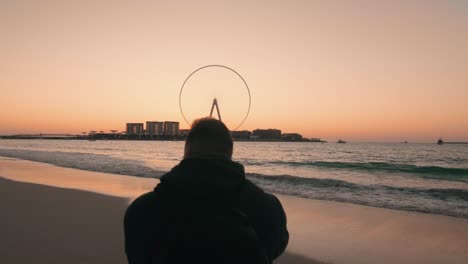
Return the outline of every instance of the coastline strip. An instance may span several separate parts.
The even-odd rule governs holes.
[[[286,211],[291,239],[285,257],[296,254],[330,263],[403,263],[465,263],[468,258],[468,219],[379,208],[334,202],[305,199],[290,196],[278,195]],[[54,196],[52,187],[38,185],[44,194],[32,191],[21,191],[16,185],[31,184],[0,180],[0,201],[10,217],[9,224],[5,224],[5,219],[0,218],[0,228],[15,230],[26,228],[28,241],[22,235],[17,237],[17,247],[21,244],[39,248],[58,242],[49,242],[47,237],[35,237],[36,230],[43,227],[50,231],[57,230],[55,238],[60,239],[60,243],[72,246],[74,237],[84,235],[83,240],[94,246],[94,242],[90,239],[95,232],[105,237],[116,235],[121,231],[122,216],[129,199],[151,189],[155,180],[149,184],[144,182],[145,178],[132,177],[84,171],[22,160],[0,159],[0,175],[19,181],[36,180],[47,181],[54,183],[55,179],[62,179],[59,183],[62,187],[87,189],[99,193],[97,189],[112,186],[111,191],[105,189],[104,192],[117,194],[119,190],[125,199],[118,198],[120,209],[116,209],[112,206],[103,204],[96,209],[97,216],[105,218],[105,222],[113,228],[82,232],[81,223],[93,223],[92,210],[88,208],[95,200],[82,197],[79,193],[93,196],[100,201],[107,200],[99,194],[61,188],[63,196]],[[68,210],[77,210],[71,214],[77,217],[76,225],[69,226],[66,221],[54,221],[55,214],[61,214],[56,217],[66,217]],[[43,225],[37,227],[36,217],[44,219],[42,223],[52,223],[65,226]],[[78,263],[96,253],[93,251],[74,262],[68,259],[66,263]],[[24,254],[24,246],[20,249],[13,247],[13,252]],[[56,210],[56,206],[64,205],[68,206],[62,211]],[[80,221],[81,217],[91,218],[90,222]],[[42,200],[49,197],[49,202],[60,204],[49,204]],[[315,263],[286,261],[280,263]],[[75,184],[80,183],[92,184],[88,186]],[[3,238],[1,243],[11,243]],[[119,260],[111,263],[124,263]],[[25,263],[20,260],[12,263]],[[80,202],[82,198],[89,202]],[[96,182],[88,181],[96,178]],[[119,247],[113,249],[116,253]]]

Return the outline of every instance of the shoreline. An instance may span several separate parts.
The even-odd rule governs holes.
[[[104,141],[170,141],[185,141],[185,138],[119,138],[84,138],[81,136],[59,137],[21,137],[6,135],[0,135],[0,140],[4,139],[7,140],[67,140]],[[299,143],[319,143],[340,144],[340,143],[333,141],[309,139],[310,140],[292,140],[270,139],[245,139],[233,138],[233,141],[238,142],[276,142]],[[400,145],[405,144],[421,144],[440,145],[436,143],[438,142],[428,141],[402,142],[397,140],[393,141],[375,141],[361,140],[359,141],[347,141],[344,143],[373,144],[396,144]],[[451,145],[464,145],[468,144],[468,141],[452,141],[448,142],[444,142],[442,145],[446,144]]]
[[[329,164],[318,164],[315,169],[319,173],[318,177],[304,177],[285,174],[289,172],[266,174],[261,174],[247,171],[246,176],[252,181],[266,188],[269,192],[316,200],[331,201],[414,212],[445,215],[464,218],[468,219],[468,208],[464,202],[468,187],[468,183],[464,181],[453,180],[449,177],[444,179],[437,177],[428,177],[417,175],[418,171],[442,170],[459,175],[467,173],[465,168],[421,167],[410,165],[389,164],[377,165],[383,168],[374,168],[372,163],[354,163],[328,162]],[[5,157],[55,165],[60,167],[77,169],[85,171],[97,172],[101,175],[113,174],[122,177],[128,176],[139,177],[148,181],[158,178],[169,170],[172,165],[164,168],[154,167],[129,157],[121,158],[113,157],[111,153],[103,154],[53,151],[0,149],[0,158]],[[359,177],[347,179],[348,175],[342,174],[344,178],[333,176],[328,179],[326,174],[333,172],[333,168],[338,168],[347,166],[355,172],[360,173],[364,170],[370,175],[380,171],[389,172],[403,168],[399,173],[415,173],[415,182],[409,181],[409,185],[394,184],[388,180],[380,184],[368,184],[364,182],[360,182]],[[364,188],[360,193],[354,191],[360,188]],[[321,172],[326,168],[330,168],[329,172]],[[369,165],[372,171],[366,171]],[[399,178],[407,181],[404,177]],[[343,184],[343,189],[339,188]]]
[[[81,136],[76,136],[54,137],[33,137],[23,136],[19,137],[15,136],[0,136],[0,139],[13,140],[74,140],[97,141],[180,141],[185,142],[187,138],[178,138],[180,137],[172,138],[146,138],[148,137],[140,138],[110,138],[112,137],[106,138],[84,138]],[[296,143],[300,142],[313,143],[329,143],[331,142],[320,140],[321,141],[315,140],[310,140],[312,139],[306,140],[304,139],[300,140],[293,140],[271,139],[243,139],[233,138],[233,141],[238,142],[281,142]]]
[[[287,251],[289,256],[306,258],[306,262],[296,262],[290,259],[286,262],[281,260],[274,263],[314,263],[313,259],[323,262],[334,263],[465,263],[468,258],[468,219],[404,211],[327,201],[306,199],[290,196],[278,195],[286,211],[291,238]],[[32,182],[66,188],[64,192],[72,196],[81,191],[68,188],[80,189],[91,195],[113,195],[115,199],[127,201],[118,208],[121,215],[131,199],[153,188],[158,181],[153,179],[78,170],[41,163],[8,158],[0,160],[0,175],[15,181]],[[1,197],[0,200],[7,201],[22,195],[13,189],[8,197]],[[112,219],[114,228],[121,228],[121,219]],[[39,198],[26,195],[23,199],[30,199],[31,205]],[[17,209],[8,202],[5,206],[9,211]],[[47,218],[54,217],[45,210],[42,217]],[[103,218],[115,218],[103,213]],[[69,230],[62,226],[62,230]]]

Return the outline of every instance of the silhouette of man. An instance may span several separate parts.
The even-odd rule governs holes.
[[[129,263],[269,263],[282,254],[286,247],[289,239],[284,211],[280,202],[274,195],[267,193],[246,179],[243,166],[231,160],[233,149],[233,143],[230,132],[221,121],[210,118],[202,118],[194,122],[186,140],[183,160],[169,172],[161,177],[161,181],[154,190],[139,197],[127,209],[124,220],[125,236],[125,249]],[[251,251],[256,247],[261,253]],[[208,261],[209,257],[214,261]]]

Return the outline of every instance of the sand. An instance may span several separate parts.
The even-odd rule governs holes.
[[[2,213],[0,220],[0,263],[126,263],[123,247],[123,236],[122,217],[129,202],[141,193],[153,188],[158,180],[93,172],[57,167],[52,165],[21,160],[0,158],[0,176],[11,179],[0,178],[0,206]],[[286,253],[276,263],[428,263],[468,263],[468,219],[401,211],[326,201],[320,201],[279,195],[287,213],[291,240]]]

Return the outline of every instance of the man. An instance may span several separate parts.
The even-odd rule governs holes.
[[[161,181],[154,190],[139,197],[128,208],[124,219],[126,253],[129,263],[209,263],[208,258],[217,259],[212,263],[271,263],[276,258],[281,255],[287,246],[289,236],[286,226],[286,216],[279,200],[273,195],[265,192],[246,179],[243,166],[231,160],[233,151],[233,143],[229,130],[221,121],[210,118],[203,118],[194,122],[186,140],[183,160],[168,173],[161,177]],[[266,259],[263,262],[259,258]]]

